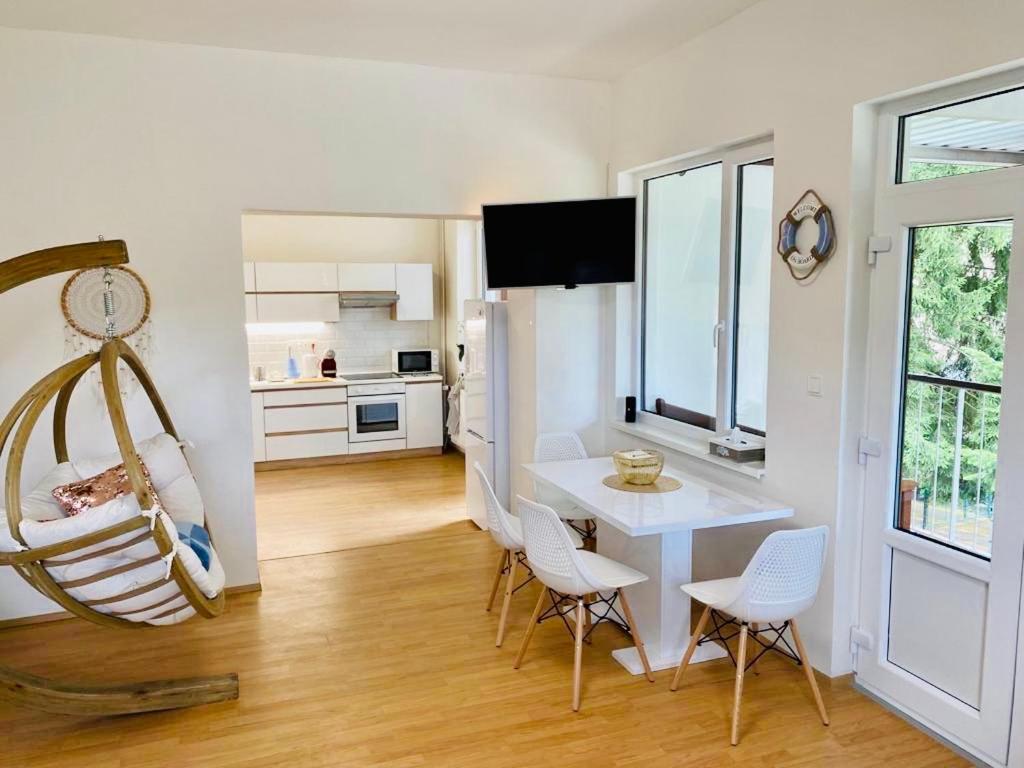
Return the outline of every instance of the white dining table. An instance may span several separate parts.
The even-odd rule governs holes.
[[[678,490],[662,493],[639,493],[614,489],[603,484],[603,479],[616,473],[611,457],[580,460],[524,464],[524,469],[533,479],[554,489],[597,518],[597,551],[647,574],[649,580],[629,588],[629,600],[653,670],[676,667],[690,639],[690,599],[679,587],[692,581],[692,532],[696,530],[787,518],[793,516],[793,508],[768,498],[740,493],[668,467],[662,473],[683,483]],[[635,675],[644,673],[635,647],[613,650],[613,657]],[[716,642],[698,646],[691,663],[724,657],[725,652]]]

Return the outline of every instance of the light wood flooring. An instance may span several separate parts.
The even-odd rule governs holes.
[[[951,752],[840,681],[821,683],[833,725],[821,726],[801,670],[779,659],[765,657],[746,681],[740,746],[728,746],[733,670],[726,659],[692,666],[677,693],[669,692],[672,670],[655,673],[656,684],[628,675],[608,654],[630,641],[611,626],[600,627],[584,653],[582,711],[570,711],[573,651],[565,628],[551,621],[540,626],[521,670],[511,669],[536,593],[532,584],[514,599],[504,648],[493,647],[498,614],[483,611],[497,551],[485,532],[432,536],[435,527],[407,523],[398,531],[380,533],[398,543],[264,561],[261,565],[264,592],[231,596],[223,618],[135,631],[103,629],[77,619],[0,631],[0,660],[16,668],[65,680],[122,681],[237,671],[241,682],[241,700],[184,711],[95,720],[47,716],[0,705],[0,765],[89,768],[200,768],[278,766],[323,768],[483,768],[643,766],[647,768],[734,766],[868,766],[914,768],[967,765]],[[369,466],[385,495],[402,486],[422,496],[373,509],[401,507],[447,526],[453,515],[436,493],[434,471],[408,485],[416,470],[380,464]],[[318,471],[310,471],[308,487],[277,499],[284,515],[309,519],[316,494],[337,493]]]
[[[463,455],[455,450],[443,455],[386,461],[256,472],[256,511],[259,560],[265,560],[351,549],[423,538],[432,538],[469,533],[478,530],[466,518],[464,495],[465,480]]]

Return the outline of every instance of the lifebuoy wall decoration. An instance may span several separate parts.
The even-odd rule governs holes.
[[[779,225],[778,250],[794,279],[804,281],[811,277],[819,266],[827,260],[835,248],[835,229],[830,209],[825,205],[814,191],[809,189],[789,211]],[[812,218],[818,226],[818,236],[816,242],[807,253],[800,251],[797,245],[797,235],[801,222],[808,218]]]

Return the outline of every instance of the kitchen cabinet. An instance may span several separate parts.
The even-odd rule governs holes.
[[[401,321],[433,320],[434,315],[434,290],[432,265],[416,263],[395,264],[395,289],[399,295],[399,299],[392,309],[391,319]]]
[[[277,322],[338,322],[340,318],[340,308],[338,294],[334,293],[292,293],[270,294],[261,293],[257,295],[257,320],[262,323]]]
[[[345,455],[349,453],[348,432],[347,388],[341,387],[301,388],[253,393],[253,406],[254,434],[258,421],[265,448],[262,454],[256,453],[256,461],[273,461]]]
[[[306,389],[295,389],[280,391],[268,391],[264,393],[264,407],[269,408],[288,406],[338,404],[347,402],[347,389],[343,386],[338,387],[325,387]]]
[[[443,416],[442,383],[438,381],[416,383],[409,381],[406,386],[406,441],[408,449],[443,446]]]
[[[347,432],[343,430],[318,432],[280,435],[269,435],[266,439],[266,456],[268,461],[322,457],[348,454],[349,448]]]
[[[245,293],[256,293],[256,288],[255,265],[253,262],[243,262],[243,271],[244,289]]]
[[[264,420],[264,408],[263,393],[257,392],[251,394],[251,408],[253,452],[255,462],[261,462],[266,460],[266,450]]]
[[[254,266],[255,272],[255,291],[261,294],[266,293],[338,293],[338,271],[336,263],[271,262],[255,262]]]
[[[396,265],[392,263],[342,263],[337,266],[340,291],[371,291],[394,292],[396,288]]]
[[[348,424],[348,412],[347,405],[343,403],[330,405],[310,405],[266,408],[264,415],[265,430],[268,435],[287,433],[346,429]]]
[[[258,322],[257,300],[257,295],[247,293],[244,298],[245,300],[245,309],[246,323],[254,323]]]

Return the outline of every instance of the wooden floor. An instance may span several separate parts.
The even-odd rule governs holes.
[[[109,630],[77,620],[0,631],[0,659],[17,668],[63,679],[110,681],[237,671],[241,679],[241,700],[185,711],[102,720],[51,717],[0,705],[0,765],[106,768],[257,766],[520,768],[527,766],[694,766],[878,766],[908,768],[966,765],[949,751],[841,682],[822,687],[833,725],[821,727],[801,671],[777,659],[761,660],[759,676],[747,675],[741,746],[727,745],[733,671],[726,660],[693,666],[678,693],[669,692],[672,671],[657,672],[655,685],[628,675],[608,654],[629,642],[613,627],[601,627],[585,651],[582,712],[570,711],[572,646],[564,628],[550,621],[540,626],[522,670],[511,665],[533,602],[532,586],[515,597],[505,648],[493,647],[497,616],[483,610],[496,552],[487,535],[479,532],[261,563],[264,593],[232,596],[226,616],[165,629]]]
[[[241,700],[192,710],[103,720],[52,717],[0,705],[0,765],[117,768],[277,766],[351,768],[609,766],[876,766],[912,768],[965,765],[957,756],[852,689],[848,682],[822,683],[832,727],[821,727],[801,671],[780,659],[762,659],[759,676],[747,675],[741,745],[733,749],[728,742],[733,670],[726,660],[692,666],[679,692],[669,692],[672,671],[657,672],[655,685],[627,674],[608,654],[630,641],[611,626],[601,627],[585,650],[582,712],[571,713],[572,643],[564,627],[551,621],[540,626],[522,670],[511,666],[536,594],[532,585],[515,596],[505,648],[493,647],[497,615],[483,610],[497,552],[489,537],[464,520],[462,455],[258,474],[258,513],[263,593],[232,596],[225,617],[163,629],[109,630],[77,620],[0,631],[0,660],[16,668],[64,680],[121,682],[237,671],[241,679]]]
[[[460,452],[452,451],[441,456],[261,472],[256,473],[256,511],[259,560],[265,560],[351,549],[423,538],[432,538],[469,533],[478,530],[466,519],[464,458]]]

